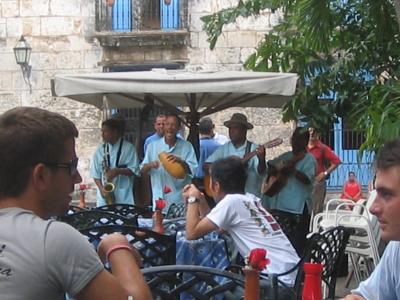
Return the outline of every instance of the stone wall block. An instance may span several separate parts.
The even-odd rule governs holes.
[[[227,8],[236,6],[238,4],[238,0],[221,0],[217,1],[212,1],[213,3],[212,7],[213,11],[214,12],[219,11],[219,10]]]
[[[255,53],[255,48],[244,48],[240,49],[240,63],[245,63],[248,58],[251,54]]]
[[[11,48],[10,52],[6,52],[0,53],[0,70],[3,71],[14,71],[19,69],[20,68],[17,64],[15,58],[15,56]]]
[[[205,57],[206,51],[203,49],[189,49],[188,53],[188,57],[190,62],[190,64],[203,64],[205,61]]]
[[[2,71],[0,73],[0,91],[6,91],[11,89],[12,85],[12,72]]]
[[[199,19],[206,14],[196,13],[192,13],[190,17],[190,22],[189,27],[191,32],[198,32],[202,31],[203,23],[204,22]]]
[[[7,18],[6,21],[6,34],[8,38],[13,37],[18,37],[18,38],[22,35],[23,31],[22,32],[23,28],[22,18]]]
[[[239,29],[242,30],[252,30],[257,31],[261,30],[263,31],[267,31],[271,30],[271,13],[269,12],[264,12],[264,13],[256,17],[257,16],[251,16],[247,18],[240,17],[238,18],[236,23]]]
[[[99,121],[101,118],[101,112],[102,111],[91,105],[86,105],[88,104],[81,105],[82,103],[75,101],[71,99],[64,99],[76,105],[76,107],[72,109],[68,108],[63,110],[63,115],[64,115],[76,124],[79,131],[86,130],[91,130],[89,131],[96,130],[95,139],[95,143],[98,143],[100,130]],[[62,99],[57,97],[56,99]]]
[[[190,35],[190,47],[194,48],[198,48],[200,47],[199,42],[199,37],[200,33],[196,32],[191,32]]]
[[[32,53],[31,56],[32,68],[41,70],[56,69],[57,67],[57,60],[58,54],[56,53],[41,52],[39,53]]]
[[[81,15],[81,11],[80,2],[79,0],[69,0],[67,6],[66,3],[64,0],[52,0],[50,3],[50,7],[51,15],[54,16],[76,16]]]
[[[60,52],[57,56],[57,68],[60,69],[78,69],[82,68],[83,64],[83,57],[82,52],[74,51],[66,51],[64,52]]]
[[[7,38],[6,32],[7,34],[6,25],[6,19],[1,19],[0,17],[0,40],[4,39],[4,44],[6,41],[6,36]]]
[[[21,16],[33,17],[44,16],[48,16],[50,12],[49,5],[50,0],[21,0],[20,12]]]
[[[206,63],[230,64],[230,63],[234,64],[239,62],[240,53],[240,49],[236,48],[217,48],[212,51],[210,49],[206,49]]]
[[[83,17],[82,20],[82,33],[85,38],[88,39],[92,41],[94,38],[93,36],[95,32],[95,17],[93,16],[89,16],[91,17]]]
[[[254,47],[257,45],[256,32],[252,31],[238,31],[236,32],[226,32],[227,36],[228,44],[229,47],[239,47],[237,48],[248,47],[246,48]]]
[[[81,15],[84,17],[93,17],[94,20],[95,16],[95,1],[89,0],[82,0],[80,1],[81,9]]]
[[[101,60],[101,51],[86,51],[83,53],[84,57],[84,68],[91,69],[97,68],[98,66],[98,64]]]
[[[20,106],[20,96],[15,93],[11,93],[6,92],[4,93],[0,92],[0,114],[5,112],[6,111],[15,107]]]
[[[81,18],[75,18],[73,22],[73,34],[82,34],[83,31],[82,30],[83,26],[82,28],[82,22]]]
[[[68,17],[43,17],[45,18],[41,18],[41,33],[46,36],[49,35],[59,36],[62,35],[71,35],[75,33],[74,21],[72,18]]]
[[[226,33],[224,31],[219,37],[216,43],[215,48],[219,48],[228,47],[228,37]],[[210,43],[207,41],[208,37],[208,35],[203,31],[204,32],[199,32],[199,47],[202,48],[208,48],[210,47]]]
[[[19,2],[17,1],[5,1],[3,0],[1,3],[1,17],[6,18],[19,16]]]
[[[168,49],[163,49],[162,53],[162,59],[163,61],[182,60],[187,60],[187,54],[188,56],[187,49],[183,47],[182,48]]]
[[[32,86],[32,89],[42,89],[43,87],[43,74],[41,71],[37,71],[33,69],[31,73],[30,81]]]
[[[160,61],[162,58],[162,50],[158,48],[159,49],[155,48],[155,49],[148,50],[150,51],[145,51],[144,56],[144,60],[147,61]]]
[[[23,18],[22,25],[22,31],[24,36],[28,36],[28,37],[32,36],[36,36],[40,35],[40,19],[36,18]]]
[[[66,38],[69,44],[69,47],[67,48],[60,49],[58,50],[67,51],[72,51],[93,50],[94,48],[101,49],[98,47],[93,47],[93,44],[87,42],[82,36],[76,35],[72,35],[67,37]]]
[[[195,0],[194,1],[190,1],[189,6],[190,4],[189,8],[192,13],[210,13],[212,10],[213,5],[212,4],[213,1]]]

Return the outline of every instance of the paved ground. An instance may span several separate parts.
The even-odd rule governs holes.
[[[351,289],[353,289],[357,287],[358,285],[354,279],[354,275],[353,278],[350,283],[348,288],[345,287],[345,285],[346,277],[344,277],[338,278],[336,286],[336,298],[339,299],[345,296],[350,293]]]

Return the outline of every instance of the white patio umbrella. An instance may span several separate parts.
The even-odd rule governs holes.
[[[184,121],[190,128],[189,138],[198,153],[198,122],[201,117],[232,107],[261,107],[280,108],[294,95],[298,76],[292,73],[280,73],[233,71],[203,72],[192,72],[181,70],[154,69],[150,71],[82,74],[56,75],[52,82],[52,96],[67,97],[77,101],[93,105],[101,109],[142,107],[148,104],[153,103],[180,115],[185,115]],[[179,107],[189,107],[189,112],[184,112]]]

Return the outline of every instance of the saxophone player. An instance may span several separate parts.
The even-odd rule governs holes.
[[[98,188],[97,193],[97,206],[111,204],[110,202],[129,204],[134,204],[133,185],[134,179],[134,175],[139,175],[139,163],[137,153],[133,144],[123,139],[123,135],[125,130],[125,120],[117,118],[112,118],[103,122],[101,127],[103,142],[97,149],[93,156],[91,164],[90,174]],[[107,186],[113,186],[113,191],[107,190]]]

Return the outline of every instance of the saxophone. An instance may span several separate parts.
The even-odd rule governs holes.
[[[115,184],[109,181],[106,174],[110,166],[109,167],[107,156],[109,155],[107,151],[106,153],[106,148],[108,147],[104,147],[103,166],[103,173],[102,171],[103,179],[102,179],[104,194],[104,198],[107,204],[108,205],[115,204],[116,201],[114,193],[115,188]]]

